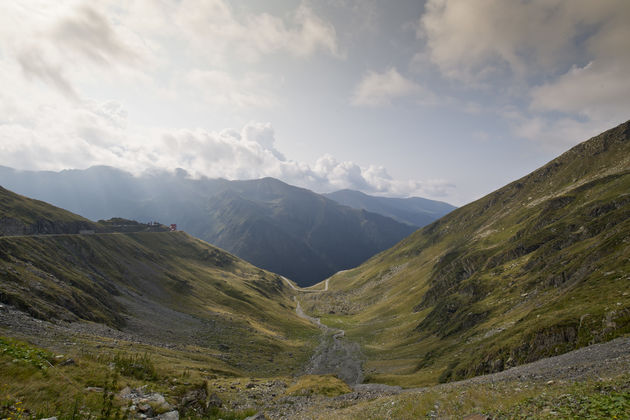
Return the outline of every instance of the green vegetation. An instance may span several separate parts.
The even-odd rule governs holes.
[[[85,218],[43,202],[22,196],[0,187],[0,236],[7,235],[50,234],[77,233],[81,230],[88,230],[99,229],[98,225]]]
[[[0,334],[20,338],[32,344],[3,337],[0,342],[0,379],[3,416],[44,417],[55,415],[59,418],[116,417],[124,415],[125,403],[116,396],[125,385],[135,388],[145,386],[169,396],[173,405],[188,392],[192,383],[251,375],[265,377],[294,374],[305,364],[316,344],[320,330],[296,315],[292,289],[278,276],[258,268],[183,232],[98,233],[87,235],[68,234],[54,235],[6,236],[0,238],[0,304],[4,322]],[[30,208],[33,215],[51,214],[51,225],[58,223],[54,218],[58,209],[17,195],[21,207]],[[248,412],[232,412],[215,407],[214,414],[207,412],[205,418],[245,418]],[[1,192],[0,197],[15,198],[10,192]],[[122,220],[113,220],[110,224],[127,223]],[[29,315],[19,315],[13,308]]]
[[[276,275],[263,271],[182,232],[164,233],[103,234],[0,238],[0,302],[12,305],[41,320],[88,321],[104,324],[146,337],[150,341],[179,344],[184,343],[194,347],[214,349],[210,354],[223,357],[236,368],[268,373],[290,372],[303,364],[318,334],[317,329],[295,315],[292,290]]]
[[[630,241],[630,124],[626,123],[577,146],[535,172],[475,202],[456,210],[355,269],[338,274],[329,280],[329,293],[305,295],[302,302],[304,309],[334,327],[345,329],[347,338],[361,343],[366,359],[368,381],[414,386],[454,380],[492,372],[610,339],[630,332]]]
[[[3,357],[10,358],[12,363],[17,364],[28,364],[41,370],[45,370],[53,366],[54,361],[53,354],[47,351],[30,346],[27,344],[13,339],[0,337],[0,353]]]
[[[300,396],[316,394],[332,397],[352,392],[352,389],[344,382],[338,378],[332,375],[305,375],[300,377],[299,377],[297,381],[287,389],[286,394],[289,395],[300,395]]]
[[[379,419],[460,418],[474,414],[487,415],[494,419],[625,419],[630,411],[630,378],[626,375],[617,377],[577,383],[561,382],[549,384],[545,383],[532,383],[504,382],[493,384],[483,384],[449,385],[428,389],[423,392],[382,398],[345,409],[314,414],[312,418],[333,419]]]
[[[172,369],[158,349],[147,347],[144,354],[118,354],[112,358],[105,352],[99,353],[96,347],[88,353],[82,345],[81,352],[65,354],[64,359],[70,357],[75,361],[71,364],[59,363],[52,353],[33,345],[1,336],[0,369],[0,418],[27,419],[56,416],[61,419],[81,419],[85,418],[108,419],[128,418],[129,401],[120,398],[119,394],[124,387],[138,388],[143,386],[150,390],[168,395],[167,401],[177,408],[182,402],[182,398],[189,393],[198,389],[201,370],[194,369],[194,364],[185,370]],[[224,419],[242,419],[255,413],[251,410],[232,410],[210,407],[204,410],[203,417],[196,416],[194,411],[187,413],[185,418]],[[175,357],[181,362],[186,363],[187,357],[185,353],[171,353],[171,357]],[[202,380],[204,389],[210,390],[212,386]],[[53,364],[40,365],[42,359]],[[206,363],[203,368],[209,369],[212,364]],[[124,347],[129,343],[119,343]],[[182,413],[186,413],[185,408],[181,408]]]
[[[114,357],[112,362],[116,371],[122,375],[132,377],[139,380],[156,380],[158,376],[155,366],[152,360],[146,352],[140,356],[140,354],[126,355],[119,352]]]

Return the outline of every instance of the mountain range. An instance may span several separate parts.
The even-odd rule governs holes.
[[[417,227],[422,227],[436,220],[457,208],[447,203],[418,197],[402,198],[376,197],[357,191],[345,189],[330,193],[323,194],[324,196],[341,204],[352,208],[361,209],[386,216],[398,221],[404,223]]]
[[[384,418],[461,417],[490,413],[499,418],[529,417],[624,418],[630,409],[628,382],[630,311],[630,121],[578,145],[532,173],[429,224],[355,268],[341,272],[306,290],[280,275],[254,266],[234,255],[183,232],[169,232],[165,225],[115,218],[97,222],[0,187],[0,417],[88,417],[115,418],[245,418],[256,413],[273,418]],[[374,213],[351,209],[303,189],[288,197],[286,184],[269,179],[229,183],[207,208],[209,216],[231,223],[221,227],[229,232],[245,213],[247,222],[264,214],[262,226],[275,218],[301,225],[291,217],[309,215],[300,207],[317,208],[322,220],[342,208],[369,219]],[[119,200],[132,210],[142,208],[128,193],[136,188],[138,201],[147,196],[138,185],[118,182],[103,183],[101,190],[126,191]],[[204,182],[189,180],[183,183],[166,174],[156,190],[177,195],[182,188],[199,191]],[[106,200],[92,204],[84,198],[98,195],[89,189],[76,198],[74,187],[68,187],[67,195],[86,206],[114,205]],[[186,211],[183,203],[171,203],[173,210]],[[204,201],[190,193],[191,206]],[[253,230],[249,241],[265,236]],[[324,224],[327,228],[344,229],[344,225]],[[94,168],[101,176],[112,168]],[[152,200],[141,204],[153,210]],[[223,210],[234,215],[213,215]],[[132,176],[116,172],[124,180]]]
[[[0,168],[0,183],[13,191],[46,201],[94,220],[122,217],[146,222],[159,221],[168,224],[175,223],[180,229],[230,252],[258,266],[283,275],[305,286],[318,282],[338,271],[356,266],[371,256],[395,244],[427,221],[436,219],[454,208],[443,203],[419,199],[400,200],[361,196],[364,200],[354,209],[305,189],[294,187],[272,178],[247,181],[229,181],[221,179],[190,179],[183,170],[173,174],[161,172],[136,177],[124,171],[102,166],[87,169],[56,172],[18,171],[4,167]],[[349,192],[331,195],[345,204]]]

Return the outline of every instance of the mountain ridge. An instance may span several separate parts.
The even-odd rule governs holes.
[[[389,217],[400,222],[406,223],[413,226],[422,227],[438,219],[456,208],[456,207],[444,202],[417,197],[403,198],[395,198],[372,196],[358,191],[346,189],[323,194],[323,195],[341,204],[354,208],[362,209]]]
[[[416,229],[387,217],[344,206],[306,189],[292,186],[271,177],[259,180],[229,181],[222,179],[190,179],[182,172],[171,174],[160,172],[137,177],[123,171],[108,167],[95,167],[85,170],[68,170],[57,173],[17,171],[5,167],[0,169],[2,182],[21,192],[66,208],[95,220],[117,217],[146,221],[160,221],[166,224],[176,223],[179,228],[241,257],[256,265],[284,275],[303,285],[312,284],[327,277],[337,271],[354,267],[376,253],[390,247]]]
[[[349,336],[364,343],[372,358],[368,363],[374,370],[372,380],[399,383],[420,384],[431,381],[429,371],[439,370],[443,381],[492,372],[611,338],[630,331],[630,298],[622,293],[630,278],[630,261],[622,257],[630,252],[624,239],[630,232],[630,124],[626,122],[576,146],[537,170],[415,232],[391,249],[377,255],[359,267],[331,277],[329,295],[310,296],[311,302],[303,306],[336,326],[344,326]],[[398,357],[410,360],[391,373],[384,369]],[[615,297],[614,307],[602,295]],[[459,350],[463,345],[471,350],[464,355]]]

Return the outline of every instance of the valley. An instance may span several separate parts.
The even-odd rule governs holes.
[[[51,205],[0,188],[0,418],[188,418],[231,419],[460,418],[471,415],[518,419],[521,414],[537,418],[623,418],[630,410],[630,156],[630,123],[625,123],[577,146],[532,173],[472,203],[455,210],[353,268],[343,269],[318,283],[301,285],[292,278],[257,266],[185,232],[119,218],[96,222]],[[247,185],[268,189],[286,187],[270,180]],[[325,199],[303,191],[311,201],[339,211]],[[365,212],[363,225],[373,217]]]

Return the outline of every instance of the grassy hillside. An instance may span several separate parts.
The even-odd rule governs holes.
[[[347,336],[361,343],[367,358],[369,380],[410,385],[442,382],[501,370],[630,332],[630,147],[630,124],[625,123],[575,147],[536,171],[475,202],[456,210],[357,268],[332,277],[329,282],[330,292],[311,296],[302,306],[321,316],[326,323],[346,329]]]
[[[35,200],[16,194],[0,186],[0,236],[9,235],[48,234],[71,233],[77,233],[81,230],[92,230],[98,228],[96,224],[87,219],[41,201]]]
[[[41,320],[92,321],[143,337],[150,342],[197,345],[225,353],[262,353],[266,358],[259,361],[257,356],[243,357],[243,363],[254,371],[273,371],[277,365],[269,360],[289,349],[300,354],[301,339],[315,333],[314,329],[295,315],[290,290],[278,276],[259,269],[182,232],[152,233],[42,236],[0,238],[0,302],[11,305]],[[283,369],[292,370],[291,364],[288,360]]]
[[[238,377],[284,377],[300,372],[316,344],[319,334],[318,329],[296,315],[292,289],[278,275],[265,271],[183,232],[155,232],[76,234],[53,230],[34,235],[0,236],[0,417],[48,416],[54,414],[72,417],[73,404],[92,413],[107,405],[107,391],[97,397],[90,394],[89,387],[121,389],[121,384],[113,384],[117,377],[131,386],[147,385],[168,395],[176,403],[209,380],[224,384]],[[2,214],[34,226],[44,219],[52,226],[66,226],[70,223],[84,223],[85,219],[49,205],[2,190],[0,195],[3,205]],[[86,222],[94,229],[138,229],[142,226],[125,219],[115,219],[97,224]],[[23,413],[18,410],[26,406],[31,412]],[[237,393],[245,383],[229,392]],[[114,405],[119,406],[125,401],[116,401]]]

